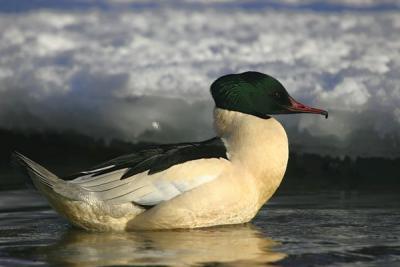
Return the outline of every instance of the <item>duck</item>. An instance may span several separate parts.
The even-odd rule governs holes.
[[[249,71],[241,73],[223,75],[211,84],[210,91],[215,104],[213,116],[216,137],[204,141],[169,144],[150,145],[137,151],[112,159],[88,169],[65,177],[60,177],[17,151],[13,153],[13,158],[27,175],[34,186],[48,201],[51,207],[76,227],[91,231],[133,231],[201,228],[224,225],[243,224],[251,221],[262,207],[277,190],[285,174],[289,156],[289,148],[287,135],[282,125],[272,116],[280,114],[293,114],[302,113],[322,115],[328,117],[328,111],[303,105],[290,96],[284,86],[272,76],[257,71]]]

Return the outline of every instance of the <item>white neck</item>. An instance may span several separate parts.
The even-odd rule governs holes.
[[[214,126],[217,133],[224,141],[227,149],[229,160],[233,163],[247,169],[257,181],[268,187],[274,191],[279,185],[285,172],[288,159],[288,140],[284,129],[280,123],[272,117],[268,119],[264,119],[238,112],[216,108],[214,112]]]

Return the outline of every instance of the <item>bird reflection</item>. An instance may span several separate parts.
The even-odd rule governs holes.
[[[213,228],[190,230],[147,232],[113,233],[92,233],[74,229],[69,229],[57,244],[42,248],[48,262],[55,265],[74,266],[108,266],[141,265],[186,266],[195,265],[200,266],[215,263],[232,266],[248,266],[265,265],[284,258],[285,254],[270,250],[278,243],[266,237],[252,225],[238,225]]]

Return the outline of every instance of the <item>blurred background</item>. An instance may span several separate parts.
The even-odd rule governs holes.
[[[24,187],[24,178],[11,168],[10,153],[16,149],[62,176],[131,151],[150,143],[198,141],[214,136],[212,125],[212,111],[214,104],[209,93],[209,85],[221,75],[253,70],[270,74],[281,81],[293,97],[306,104],[326,109],[330,112],[329,120],[309,115],[277,116],[288,132],[291,152],[287,173],[280,191],[343,190],[398,190],[400,186],[400,15],[400,2],[393,0],[286,0],[246,1],[224,0],[207,1],[197,0],[150,1],[130,0],[0,0],[0,189],[15,189]]]

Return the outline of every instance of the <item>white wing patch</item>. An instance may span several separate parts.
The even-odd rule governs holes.
[[[143,172],[122,180],[120,178],[123,173],[125,173],[126,169],[94,177],[78,178],[70,182],[81,187],[85,191],[99,200],[112,204],[118,204],[132,202],[142,205],[150,206],[159,204],[161,202],[169,200],[183,193],[191,190],[218,177],[226,165],[229,161],[222,159],[202,159],[190,161],[176,165],[164,171],[155,174],[149,175],[147,171]]]
[[[128,202],[134,202],[141,205],[155,205],[163,201],[167,201],[204,183],[208,182],[214,179],[218,175],[193,177],[190,179],[184,179],[187,177],[178,177],[173,180],[169,179],[165,173],[162,172],[157,175],[147,175],[147,173],[142,173],[129,178],[129,181],[121,180],[118,184],[114,184],[114,187],[107,190],[96,193],[99,198],[112,204],[118,204]]]

